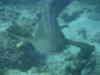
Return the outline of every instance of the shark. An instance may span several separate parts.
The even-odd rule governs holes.
[[[64,35],[61,30],[61,27],[60,29],[59,25],[57,21],[57,18],[64,9],[65,8],[73,1],[71,0],[58,0],[60,1],[56,0],[50,0],[52,1],[48,3],[46,7],[41,14],[41,18],[38,29],[37,30],[36,38],[34,39],[36,39],[36,43],[34,43],[35,47],[39,50],[44,53],[50,54],[53,53],[58,53],[63,51],[67,43],[67,41]]]

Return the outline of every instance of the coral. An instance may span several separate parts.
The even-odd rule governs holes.
[[[0,42],[2,43],[0,50],[1,54],[0,52],[0,62],[1,60],[0,65],[0,69],[5,69],[3,68],[7,67],[7,69],[20,69],[22,71],[26,71],[30,69],[31,67],[35,66],[41,68],[44,64],[45,66],[46,56],[43,54],[42,54],[36,50],[32,43],[27,41],[27,42],[19,38],[24,37],[28,37],[26,36],[30,37],[30,32],[24,32],[25,30],[23,31],[19,26],[15,25],[10,27],[4,32],[1,32],[1,35],[2,33],[0,40],[1,38]],[[23,41],[23,42],[18,48],[17,44],[21,41]]]
[[[88,36],[87,33],[86,29],[84,28],[82,28],[78,31],[78,35],[81,35],[84,40],[87,40],[88,37],[86,36]]]
[[[95,42],[99,44],[100,44],[100,32],[97,32],[94,36],[94,40],[93,38],[94,42]]]
[[[18,18],[20,15],[21,14],[17,11],[13,11],[12,9],[7,9],[6,7],[2,7],[1,9],[0,7],[0,20],[4,22],[11,21],[18,19]]]
[[[71,15],[67,14],[68,13],[63,13],[61,17],[66,23],[69,23],[75,20],[80,17],[80,16],[83,12],[84,11],[80,11],[76,12]]]

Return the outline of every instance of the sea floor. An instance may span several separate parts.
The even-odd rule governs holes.
[[[92,6],[80,4],[76,1],[74,1],[67,7],[66,8],[58,18],[59,25],[61,26],[66,25],[66,27],[62,28],[62,31],[65,37],[72,40],[87,43],[95,46],[95,50],[96,49],[94,53],[96,56],[97,61],[97,65],[99,65],[100,66],[100,62],[98,58],[100,57],[100,17],[97,10],[96,11],[95,6]],[[42,5],[42,2],[39,3],[39,4],[29,5],[23,6],[25,5],[20,6],[10,5],[0,5],[0,33],[2,33],[3,32],[13,24],[16,24],[15,21],[20,25],[22,26],[25,25],[31,27],[29,26],[30,24],[32,28],[33,27],[34,30],[31,32],[33,32],[33,36],[35,36],[36,29],[36,25],[35,27],[34,24],[38,24],[38,19],[36,15],[41,11],[42,11],[41,6],[38,5]],[[8,69],[6,72],[6,69],[4,75],[72,75],[72,74],[67,72],[66,69],[67,66],[70,65],[73,67],[74,67],[74,62],[69,60],[70,59],[74,56],[74,58],[77,54],[79,50],[79,48],[72,46],[66,46],[66,48],[62,53],[54,55],[48,55],[47,63],[46,64],[48,65],[41,67],[43,68],[38,68],[33,66],[32,68],[25,72],[23,72],[17,69]],[[65,22],[67,21],[66,17],[62,17],[63,15],[64,14],[68,14],[70,16],[76,15],[77,18],[74,20],[69,21],[71,22]],[[98,67],[97,67],[96,71],[100,71],[100,67]],[[0,34],[0,42],[3,39]],[[78,15],[77,13],[81,12],[82,10],[82,13]],[[100,73],[98,74],[99,73],[95,74],[93,75],[99,75]],[[82,74],[80,75],[84,75],[86,74]],[[91,73],[90,75],[92,75]],[[75,13],[77,14],[74,14]]]

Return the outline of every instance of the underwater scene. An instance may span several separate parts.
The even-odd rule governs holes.
[[[100,0],[0,0],[0,75],[100,75]]]

